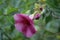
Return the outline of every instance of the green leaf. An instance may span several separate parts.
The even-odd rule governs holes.
[[[45,19],[46,24],[47,23],[52,20],[52,16],[50,15],[48,15]]]
[[[47,23],[45,29],[50,32],[55,33],[57,33],[60,26],[60,22],[59,24],[60,20],[55,20],[57,19],[53,20]]]
[[[5,7],[4,14],[8,15],[14,12],[17,12],[18,10],[18,8],[15,8],[10,6],[6,8]]]
[[[49,6],[56,16],[60,17],[60,0],[46,0],[47,6]],[[51,3],[50,4],[50,2],[51,2]]]

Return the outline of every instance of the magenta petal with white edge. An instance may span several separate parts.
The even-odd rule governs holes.
[[[33,20],[31,19],[30,18],[30,17],[24,14],[15,14],[14,17],[15,23],[15,27],[18,31],[23,33],[25,36],[29,38],[33,36],[33,34],[37,33],[36,32],[36,29],[35,29]]]

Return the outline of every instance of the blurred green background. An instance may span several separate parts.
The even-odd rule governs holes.
[[[0,0],[0,40],[60,40],[60,0]],[[19,13],[26,14],[30,14],[28,15],[35,13],[37,10],[41,15],[40,19],[36,20],[34,20],[34,23],[37,30],[36,34],[32,35],[34,36],[30,38],[29,39],[25,37],[24,36],[21,32],[18,32],[15,28],[14,24],[14,20],[13,15]],[[43,11],[40,10],[41,6],[43,9]]]

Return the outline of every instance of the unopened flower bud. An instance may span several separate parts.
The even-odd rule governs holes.
[[[37,13],[36,15],[35,13],[34,19],[39,19],[41,15],[39,14],[41,13]]]

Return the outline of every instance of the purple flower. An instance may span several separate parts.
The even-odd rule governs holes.
[[[34,16],[34,19],[39,19],[41,15],[40,13],[36,13]]]
[[[30,17],[24,14],[15,14],[14,17],[15,22],[15,26],[18,31],[23,33],[25,36],[29,38],[33,36],[32,35],[36,33],[36,29],[35,29],[33,20],[29,18]]]

